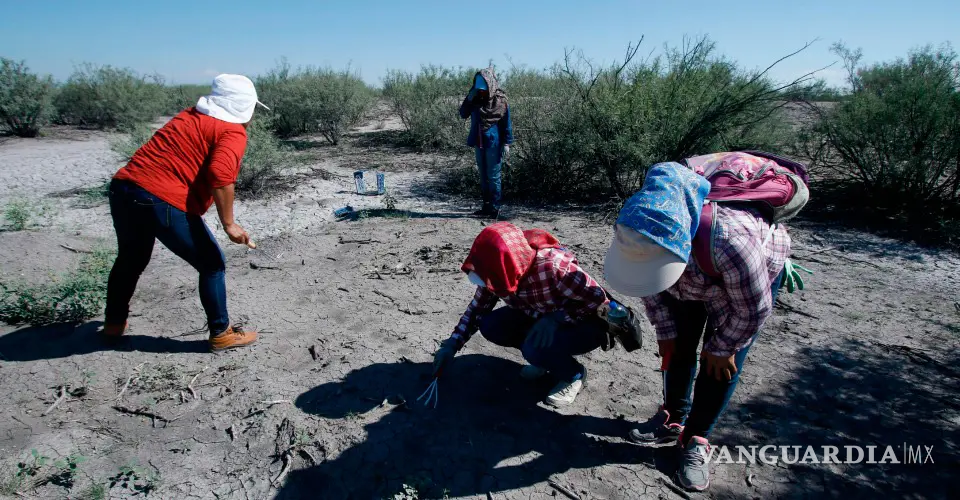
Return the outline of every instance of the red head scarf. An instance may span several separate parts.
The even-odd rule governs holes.
[[[537,229],[524,231],[508,222],[499,222],[486,227],[475,240],[467,258],[461,268],[466,273],[473,271],[485,281],[489,289],[500,296],[515,293],[520,280],[533,264],[537,251],[544,248],[557,248],[561,245],[556,238],[545,230]]]

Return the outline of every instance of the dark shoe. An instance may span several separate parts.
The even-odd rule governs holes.
[[[243,347],[252,344],[257,340],[258,336],[257,332],[244,332],[238,327],[230,327],[225,331],[217,335],[210,337],[209,342],[212,351],[221,351],[229,349]]]
[[[102,335],[109,338],[118,338],[122,336],[128,326],[128,322],[124,321],[126,322],[120,323],[105,323],[103,326]]]
[[[647,446],[676,442],[683,430],[683,426],[678,423],[669,423],[669,412],[665,410],[661,410],[650,424],[650,428],[646,429],[634,429],[629,432],[628,437],[634,443]]]

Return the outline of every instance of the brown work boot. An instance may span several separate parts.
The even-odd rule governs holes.
[[[252,344],[257,340],[258,336],[256,332],[245,332],[239,327],[229,327],[227,330],[217,335],[210,337],[209,342],[212,351],[221,351],[233,348],[243,347]]]
[[[128,322],[125,321],[124,323],[104,323],[103,328],[101,332],[105,337],[117,338],[123,335],[125,331],[128,326]]]

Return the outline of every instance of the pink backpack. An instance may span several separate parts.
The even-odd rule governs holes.
[[[711,188],[701,214],[698,229],[693,239],[693,256],[698,266],[706,275],[720,277],[712,251],[715,228],[715,208],[717,203],[735,203],[746,204],[759,208],[770,224],[786,221],[795,216],[805,205],[809,199],[809,177],[803,164],[773,154],[757,151],[723,152],[687,158],[686,165],[710,181]]]

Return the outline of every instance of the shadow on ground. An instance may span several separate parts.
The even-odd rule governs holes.
[[[209,352],[209,344],[205,339],[189,341],[162,337],[135,335],[127,335],[115,340],[103,338],[98,332],[102,322],[88,322],[80,324],[59,324],[40,327],[25,327],[0,337],[0,359],[10,362],[33,361],[47,359],[57,359],[103,351],[135,351],[155,353],[194,353]]]
[[[806,348],[795,355],[804,365],[783,385],[784,393],[764,394],[727,414],[722,445],[744,445],[813,446],[822,454],[822,446],[838,446],[844,458],[847,445],[877,445],[876,460],[880,461],[886,446],[894,446],[899,460],[903,461],[902,445],[932,446],[932,464],[862,464],[849,465],[799,464],[753,469],[763,482],[765,474],[773,474],[755,493],[764,496],[851,498],[882,498],[894,492],[901,498],[949,498],[953,479],[960,476],[960,379],[956,370],[960,357],[955,354],[948,362],[936,361],[922,351],[876,343],[863,343],[851,340],[832,348]],[[742,498],[749,492],[732,481],[711,488],[718,497]]]
[[[276,498],[390,498],[406,484],[416,485],[421,498],[439,498],[494,493],[542,483],[556,473],[614,463],[653,468],[667,452],[639,448],[621,440],[629,428],[627,421],[583,415],[563,415],[537,404],[549,390],[550,382],[532,383],[519,379],[520,365],[505,359],[480,355],[459,356],[439,384],[439,407],[427,409],[415,400],[429,383],[430,364],[375,364],[352,371],[340,382],[323,385],[302,394],[295,402],[301,410],[330,419],[348,419],[378,408],[385,398],[396,404],[400,393],[407,401],[365,426],[366,439],[320,465],[292,472]]]

